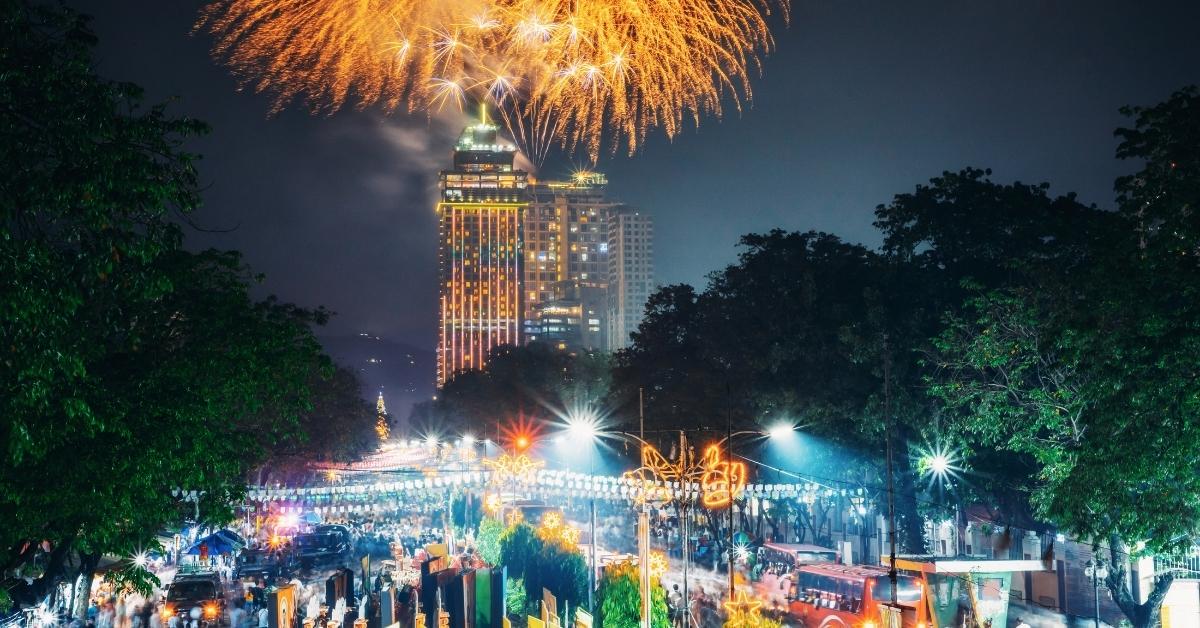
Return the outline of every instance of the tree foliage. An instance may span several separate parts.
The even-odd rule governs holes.
[[[527,600],[540,600],[543,588],[550,590],[560,602],[573,608],[578,608],[586,602],[588,580],[586,563],[576,548],[567,546],[560,542],[544,538],[528,524],[517,523],[504,530],[499,536],[499,563],[507,566],[510,577],[521,580]],[[488,525],[489,532],[500,524],[494,521]],[[481,539],[484,525],[490,520],[485,520],[485,524],[481,524]]]
[[[566,353],[547,343],[533,343],[523,346],[502,346],[493,350],[484,369],[464,371],[455,375],[441,390],[437,400],[428,405],[415,407],[410,423],[427,432],[441,434],[486,433],[494,429],[498,419],[508,425],[517,422],[532,423],[552,421],[573,407],[604,397],[606,393],[608,366],[606,358],[592,355]]]
[[[0,435],[4,459],[0,482],[0,544],[7,548],[5,568],[31,563],[43,565],[43,577],[11,589],[20,604],[33,603],[52,590],[69,565],[88,576],[101,554],[130,555],[151,545],[156,530],[184,515],[173,488],[199,492],[201,517],[223,522],[244,490],[244,474],[275,443],[297,433],[297,417],[307,408],[311,373],[326,365],[309,325],[323,322],[327,314],[269,300],[257,302],[248,294],[251,277],[235,252],[184,252],[176,216],[185,216],[199,204],[193,156],[181,148],[186,140],[206,131],[199,121],[168,117],[164,106],[141,107],[138,87],[104,80],[92,71],[92,37],[85,19],[65,8],[8,2],[0,14],[0,161],[0,347]]]
[[[639,571],[630,561],[607,567],[600,581],[596,600],[598,613],[596,619],[598,628],[614,628],[640,625],[642,600]],[[656,628],[667,628],[671,625],[666,600],[666,594],[661,585],[656,581],[652,583],[651,627]]]
[[[482,559],[488,564],[494,566],[502,564],[501,555],[501,536],[506,529],[500,521],[490,517],[485,517],[480,521],[478,533],[476,537],[476,547]]]
[[[284,474],[306,473],[307,465],[313,461],[344,462],[355,460],[378,447],[379,440],[376,428],[379,417],[374,406],[362,397],[360,380],[354,371],[339,366],[333,369],[314,369],[309,376],[310,406],[298,415],[298,430],[289,437],[278,441],[268,447],[269,456],[261,471],[271,474],[277,480]]]

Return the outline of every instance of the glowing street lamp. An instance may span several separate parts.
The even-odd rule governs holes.
[[[767,436],[772,439],[777,440],[784,438],[791,434],[796,430],[795,425],[787,422],[781,422],[772,426],[767,432]]]

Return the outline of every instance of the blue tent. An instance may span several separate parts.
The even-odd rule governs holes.
[[[233,552],[237,547],[228,539],[217,534],[212,534],[197,541],[184,552],[188,555],[201,555],[201,546],[206,545],[208,555],[228,554]]]

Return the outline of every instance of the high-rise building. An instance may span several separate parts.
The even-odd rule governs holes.
[[[467,127],[462,133],[453,153],[453,168],[439,174],[440,199],[437,208],[439,235],[439,342],[437,352],[437,384],[440,389],[457,371],[482,368],[490,351],[498,345],[521,343],[523,261],[521,253],[522,214],[526,207],[525,196],[527,173],[514,168],[515,147],[500,142],[497,125],[489,123],[485,112],[480,122]]]
[[[607,348],[612,352],[629,345],[631,333],[636,330],[642,319],[646,303],[654,286],[653,243],[653,221],[649,215],[625,206],[613,208],[608,217],[607,252],[608,256],[607,325]]]
[[[601,320],[606,309],[605,296],[609,278],[608,247],[608,218],[616,205],[605,196],[606,179],[602,173],[578,172],[568,181],[543,181],[530,184],[527,191],[529,203],[524,219],[524,317],[527,340],[540,339],[541,306],[553,302],[556,308],[567,307],[593,313],[580,321],[586,333],[589,326],[598,328],[595,334],[585,333],[581,336],[586,344],[578,348],[603,349],[606,344],[602,336],[607,326]]]

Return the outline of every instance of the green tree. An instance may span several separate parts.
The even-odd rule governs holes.
[[[494,566],[501,565],[501,536],[505,529],[501,522],[491,517],[486,517],[479,523],[479,529],[476,539],[476,546],[483,560],[488,564]]]
[[[1112,564],[1106,581],[1115,601],[1135,627],[1154,625],[1173,574],[1161,574],[1143,604],[1131,597],[1126,564],[1131,552],[1167,552],[1192,545],[1200,530],[1200,392],[1197,371],[1200,270],[1197,257],[1195,205],[1200,198],[1200,161],[1194,141],[1200,134],[1200,97],[1189,87],[1156,107],[1125,109],[1136,118],[1135,128],[1118,130],[1120,157],[1142,160],[1142,171],[1117,181],[1119,210],[1104,219],[1117,221],[1118,229],[1097,229],[1104,236],[1087,251],[1087,264],[1065,269],[1042,267],[1037,280],[977,294],[962,316],[951,317],[939,339],[936,359],[940,368],[930,390],[943,401],[956,429],[980,445],[1026,455],[1036,462],[1037,478],[1031,497],[1039,516],[1083,538],[1108,547]]]
[[[598,628],[614,628],[640,625],[642,599],[640,587],[640,578],[638,570],[630,561],[607,567],[600,581],[596,600],[598,613],[596,619]],[[651,626],[655,628],[670,628],[670,620],[665,591],[656,580],[652,583]]]
[[[531,568],[526,574],[525,585],[528,599],[541,599],[543,587],[556,596],[561,608],[580,608],[586,605],[588,580],[586,563],[577,549],[564,547],[558,544],[545,542],[539,539],[539,547]]]
[[[526,578],[529,571],[536,562],[536,557],[540,549],[541,544],[533,528],[527,524],[520,523],[507,527],[500,537],[500,563],[507,567],[509,576],[513,578]]]
[[[312,405],[298,416],[298,428],[292,436],[268,445],[269,459],[259,468],[259,485],[282,479],[281,475],[307,474],[310,461],[346,462],[358,459],[378,446],[376,427],[378,416],[374,406],[362,398],[360,381],[355,372],[341,366],[331,370],[315,368],[309,379]]]
[[[182,232],[172,217],[189,212],[199,203],[193,157],[180,146],[206,128],[199,122],[168,117],[163,106],[142,109],[138,87],[106,81],[94,75],[91,52],[94,39],[84,18],[62,7],[7,2],[0,11],[0,160],[0,275],[0,441],[4,444],[0,486],[0,544],[8,550],[2,560],[4,571],[34,564],[41,575],[31,583],[5,582],[14,599],[24,606],[42,601],[66,576],[84,575],[87,583],[101,554],[127,556],[151,546],[157,530],[192,513],[171,494],[177,488],[198,492],[201,518],[225,522],[243,492],[246,471],[262,459],[268,447],[297,433],[296,417],[307,407],[310,375],[326,363],[309,327],[327,316],[270,300],[256,303],[249,295],[250,276],[235,253],[181,251]]]
[[[586,354],[578,355],[565,352],[547,343],[532,343],[521,347],[502,346],[493,350],[484,369],[466,371],[456,374],[442,389],[437,400],[428,406],[414,408],[412,423],[437,433],[463,433],[482,428],[489,429],[499,420],[507,424],[519,420],[534,423],[552,421],[572,407],[588,406],[606,395],[608,365],[605,358]]]

